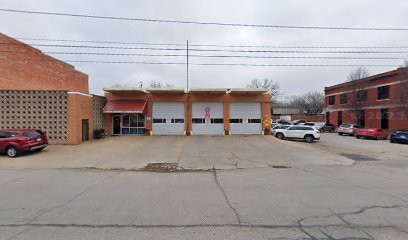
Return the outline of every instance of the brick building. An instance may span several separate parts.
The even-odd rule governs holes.
[[[183,88],[159,89],[121,88],[104,88],[107,103],[104,108],[106,132],[110,135],[138,135],[142,134],[165,135],[207,135],[240,134],[261,134],[270,132],[270,127],[262,122],[271,120],[271,96],[267,90],[257,89],[192,89],[186,94]]]
[[[77,70],[71,65],[44,54],[39,50],[0,33],[0,129],[33,128],[41,129],[47,133],[50,143],[59,144],[78,144],[89,139],[93,128],[93,99],[89,92],[87,75]]]
[[[380,128],[386,130],[392,131],[400,129],[408,129],[408,68],[400,68],[393,71],[383,73],[358,80],[343,83],[325,88],[325,93],[326,121],[338,126],[344,123],[352,123],[371,128]]]

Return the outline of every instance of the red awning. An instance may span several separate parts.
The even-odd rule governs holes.
[[[103,109],[104,114],[105,113],[143,113],[144,110],[146,105],[147,100],[108,100],[106,104]]]

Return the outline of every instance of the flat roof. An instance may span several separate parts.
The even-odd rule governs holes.
[[[224,88],[193,88],[188,92],[195,93],[218,93],[220,94],[225,93],[230,89]]]
[[[231,88],[233,89],[229,89],[229,93],[232,94],[261,94],[269,92],[269,90],[268,89],[252,88]]]
[[[181,93],[185,93],[185,92],[184,88],[181,88],[171,87],[169,88],[148,88],[147,91],[153,93],[168,93],[170,94],[174,93],[172,94]]]
[[[104,90],[102,91],[114,93],[117,92],[133,92],[144,93],[148,93],[150,92],[143,88],[133,87],[107,87],[102,89]]]

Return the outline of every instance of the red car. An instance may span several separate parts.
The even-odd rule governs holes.
[[[378,128],[364,128],[366,129],[361,129],[357,131],[356,130],[355,137],[358,138],[372,138],[378,140],[383,140],[387,139],[388,135],[389,134],[385,132]]]
[[[0,130],[0,152],[5,152],[9,157],[13,158],[19,156],[22,152],[33,151],[40,151],[48,145],[48,141],[46,135],[42,131],[38,130],[25,130]]]

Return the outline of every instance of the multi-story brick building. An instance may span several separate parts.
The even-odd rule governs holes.
[[[93,128],[93,101],[88,89],[88,75],[76,70],[73,66],[42,53],[41,51],[0,33],[0,129],[32,128],[41,129],[47,133],[50,143],[63,144],[77,144],[89,139]]]
[[[326,121],[338,126],[344,123],[351,123],[358,124],[365,127],[375,128],[379,128],[391,131],[401,129],[408,129],[408,68],[400,68],[393,71],[387,72],[361,79],[347,82],[325,88],[325,93]]]

